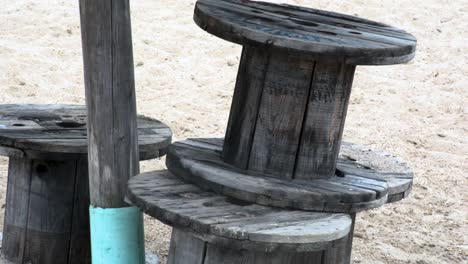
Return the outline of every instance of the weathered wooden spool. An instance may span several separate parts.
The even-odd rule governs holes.
[[[131,180],[128,194],[129,200],[152,216],[175,227],[169,257],[169,263],[221,263],[294,263],[299,264],[349,263],[351,252],[355,213],[400,200],[407,196],[411,190],[413,174],[407,165],[398,158],[384,152],[374,151],[364,146],[341,142],[355,69],[357,65],[385,65],[409,62],[415,55],[416,40],[411,34],[387,25],[355,17],[308,8],[240,0],[199,0],[195,7],[194,21],[204,30],[223,39],[243,45],[243,49],[225,139],[189,139],[169,146],[166,162],[169,172],[158,172],[137,177]],[[303,230],[296,236],[302,213],[313,218],[308,224],[319,223],[331,215],[338,217],[344,213],[351,219],[350,232],[340,239],[332,238],[328,242],[336,246],[320,248],[321,242],[306,239],[321,233],[317,230]],[[285,222],[274,214],[258,215],[252,214],[240,221],[236,221],[236,214],[253,205],[287,215]],[[248,234],[252,231],[253,238],[266,234],[280,233],[256,248]],[[205,205],[203,199],[214,196],[222,201],[217,210]],[[323,226],[324,230],[330,225],[340,230],[348,224],[334,222]],[[185,201],[184,196],[196,193],[194,202]],[[296,247],[287,246],[299,241],[306,243]],[[174,175],[182,179],[179,183],[174,182]]]
[[[281,201],[275,202],[246,195],[243,184],[232,184],[220,176],[200,180],[198,166],[183,166],[186,160],[193,158],[183,154],[183,145],[170,147],[167,161],[168,169],[178,175],[216,192],[251,202],[307,210],[334,212],[354,212],[374,208],[384,204],[391,189],[385,179],[365,179],[365,169],[360,176],[342,172],[336,168],[354,73],[356,65],[377,65],[402,63],[411,60],[415,53],[416,40],[411,34],[384,24],[335,13],[306,8],[248,1],[232,0],[225,1],[199,0],[195,7],[194,21],[203,29],[221,38],[244,45],[227,129],[221,153],[214,161],[224,169],[222,173],[241,173],[248,177],[257,175],[264,181],[257,186],[262,190],[267,185],[278,190]],[[305,187],[318,187],[317,183],[329,190],[328,196],[323,192],[316,192],[314,196],[302,197],[302,203],[297,203],[290,199],[294,194],[291,188],[278,188],[293,183]],[[343,184],[353,186],[352,190],[343,188]],[[329,196],[336,196],[334,201]]]
[[[72,105],[0,105],[0,153],[9,157],[9,168],[2,248],[2,252],[6,258],[16,263],[48,264],[53,263],[90,263],[89,197],[87,147],[87,120],[85,107]],[[140,159],[144,160],[160,157],[171,142],[171,130],[164,124],[156,120],[140,116],[138,120]]]

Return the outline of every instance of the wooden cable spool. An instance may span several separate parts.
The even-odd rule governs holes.
[[[342,143],[342,137],[356,65],[388,65],[408,62],[415,56],[416,38],[405,31],[383,24],[355,17],[308,8],[242,0],[199,0],[195,7],[194,21],[204,30],[223,39],[240,44],[243,48],[225,139],[208,139],[198,138],[177,142],[169,147],[166,162],[169,171],[157,172],[138,176],[130,181],[127,197],[148,214],[174,227],[169,255],[169,263],[244,263],[253,264],[276,263],[325,264],[350,262],[355,213],[400,200],[407,196],[411,190],[413,174],[405,162],[387,153],[350,143]],[[342,222],[332,221],[317,229],[300,229],[322,223],[330,216],[349,220]],[[349,230],[338,238],[328,227],[344,231],[349,226]],[[243,220],[236,221],[236,213],[256,211],[260,213],[247,213]],[[325,232],[326,241],[307,240]],[[255,238],[269,236],[268,240],[259,241]],[[305,214],[310,221],[300,218]]]
[[[91,263],[90,254],[89,206],[90,202],[88,180],[87,139],[87,120],[85,107],[76,105],[0,105],[0,155],[9,156],[9,166],[2,248],[3,255],[15,263],[35,263],[39,264],[62,263]],[[171,143],[172,132],[166,125],[156,120],[141,116],[138,119],[140,155],[141,160],[153,159],[164,155],[167,147]]]

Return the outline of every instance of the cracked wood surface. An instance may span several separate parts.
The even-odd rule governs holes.
[[[51,105],[29,104],[12,104],[10,105],[0,105],[0,154],[10,156],[20,157],[25,156],[37,158],[60,159],[69,157],[73,159],[77,156],[87,153],[87,119],[85,106],[77,105]],[[172,133],[169,127],[157,120],[142,116],[138,117],[138,136],[140,156],[141,160],[156,158],[164,154],[166,147],[171,143]]]
[[[322,250],[346,239],[351,227],[352,221],[348,214],[336,214],[290,210],[263,206],[234,199],[201,189],[195,185],[186,183],[168,171],[155,171],[136,176],[129,181],[127,196],[128,200],[149,215],[176,228],[192,233],[201,240],[214,244],[240,250],[244,249],[257,251],[270,252],[275,250],[300,252]]]

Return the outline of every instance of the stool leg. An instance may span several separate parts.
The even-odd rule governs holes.
[[[87,212],[87,208],[89,204],[89,196],[87,178],[87,166],[86,157],[82,159],[63,161],[16,159],[12,158],[10,162],[4,231],[3,252],[6,257],[16,263],[26,263],[31,261],[35,264],[62,263],[89,263],[89,222]]]

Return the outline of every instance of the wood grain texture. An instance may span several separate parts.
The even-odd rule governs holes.
[[[308,99],[308,106],[305,114],[300,141],[295,164],[294,179],[326,178],[335,175],[335,168],[341,142],[352,84],[355,67],[341,63],[320,61],[316,63]]]
[[[299,142],[304,119],[303,115],[306,110],[311,81],[314,71],[315,61],[311,60],[307,60],[284,53],[271,53],[263,88],[263,91],[258,113],[250,152],[248,170],[269,175],[274,175],[281,178],[290,179],[294,177],[294,170]]]
[[[76,172],[74,188],[73,205],[73,209],[71,221],[70,238],[70,244],[68,254],[68,264],[91,264],[91,247],[89,215],[89,206],[90,202],[89,193],[88,166],[87,157],[83,156],[76,160]]]
[[[43,158],[60,160],[61,159],[69,159],[73,160],[78,158],[83,154],[87,153],[87,118],[85,106],[72,105],[10,104],[8,105],[0,105],[0,154],[10,156],[34,158],[39,159]],[[140,150],[140,159],[143,160],[155,158],[161,156],[160,150],[164,151],[164,149],[171,143],[172,133],[169,127],[157,120],[142,116],[137,119]]]
[[[266,50],[253,47],[245,46],[243,50],[238,74],[227,128],[223,150],[223,159],[229,163],[246,170],[248,167],[253,138],[255,132],[257,119],[266,76],[269,63],[269,55]]]
[[[171,246],[168,257],[169,259],[168,263],[187,264],[236,264],[240,263],[247,264],[350,264],[350,258],[347,249],[350,248],[349,240],[344,240],[331,246],[321,250],[314,250],[303,252],[296,252],[274,251],[268,252],[240,249],[233,248],[228,245],[222,245],[215,243],[206,242],[196,234],[175,228],[172,233]]]
[[[327,179],[302,180],[302,179],[287,180],[239,169],[221,160],[222,140],[216,139],[211,140],[207,139],[189,139],[174,144],[169,147],[166,162],[167,167],[171,172],[187,181],[209,190],[245,201],[285,208],[294,208],[304,210],[332,212],[355,212],[378,207],[388,202],[400,199],[401,193],[410,190],[413,175],[407,164],[400,159],[388,154],[384,154],[359,145],[344,143],[342,147],[342,154],[337,163],[337,175]]]
[[[157,171],[143,174],[133,178],[129,182],[127,198],[146,213],[173,227],[195,233],[201,239],[209,243],[241,250],[250,250],[267,252],[280,251],[306,252],[325,249],[340,241],[345,240],[351,225],[351,220],[347,214],[334,214],[287,210],[262,206],[233,199],[200,189],[194,185],[185,183],[167,171]]]
[[[4,226],[4,238],[2,246],[2,251],[6,258],[16,263],[35,263],[39,264],[58,263],[90,263],[89,219],[88,215],[89,197],[87,175],[88,166],[85,154],[81,159],[61,161],[49,160],[11,159],[10,163],[7,195],[6,214]]]
[[[186,233],[176,228],[175,227],[172,231],[170,246],[167,264],[204,264],[204,260],[206,252],[206,242],[202,240],[190,235],[186,235]]]
[[[124,202],[127,179],[139,173],[136,110],[136,106],[132,41],[129,0],[120,1],[106,0],[99,1],[87,0],[80,0],[80,12],[84,69],[84,73],[88,119],[88,153],[90,181],[90,194],[91,204],[96,207],[107,208],[116,208],[129,206]]]
[[[355,67],[338,60],[313,60],[284,52],[245,46],[238,75],[222,156],[224,161],[241,169],[285,179],[304,179],[329,178],[335,175],[335,167],[343,131]]]
[[[351,16],[308,8],[286,5],[278,5],[269,3],[239,0],[228,0],[224,1],[210,0],[199,0],[195,7],[194,20],[202,29],[223,39],[243,45],[264,46],[279,48],[299,52],[304,55],[341,58],[347,63],[357,65],[372,65],[405,63],[414,57],[416,46],[416,38],[402,30],[383,24]]]
[[[25,251],[27,246],[26,239],[27,232],[26,231],[28,223],[31,179],[31,175],[32,161],[27,159],[15,158],[10,158],[8,173],[7,193],[6,198],[5,214],[3,231],[2,252],[7,259],[17,263],[21,263],[25,256]]]

